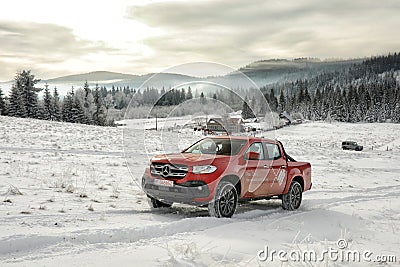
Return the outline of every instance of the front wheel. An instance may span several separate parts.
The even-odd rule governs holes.
[[[168,208],[172,206],[172,204],[168,203],[162,202],[152,197],[148,196],[148,203],[151,209],[152,208],[154,209],[166,207]]]
[[[282,205],[283,209],[288,210],[293,210],[298,209],[301,203],[302,199],[302,194],[303,190],[302,187],[299,182],[295,181],[292,181],[288,193],[284,195],[282,195]]]
[[[208,209],[210,216],[216,217],[218,218],[223,217],[230,218],[235,212],[237,206],[238,200],[238,196],[237,191],[235,187],[232,183],[226,182],[221,182],[218,186],[213,200],[208,204]]]

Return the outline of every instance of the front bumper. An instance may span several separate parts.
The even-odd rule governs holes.
[[[146,194],[154,198],[167,203],[172,203],[172,202],[188,204],[199,206],[209,203],[205,200],[210,197],[210,191],[207,185],[199,187],[191,187],[179,185],[174,183],[173,187],[158,185],[154,183],[154,179],[147,176],[143,176],[142,181],[142,187]]]

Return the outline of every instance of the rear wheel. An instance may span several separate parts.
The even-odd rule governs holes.
[[[288,210],[293,210],[298,209],[301,203],[302,199],[302,195],[303,189],[299,182],[295,181],[292,181],[288,193],[284,195],[282,195],[282,205],[283,209]]]
[[[213,200],[208,204],[208,209],[210,216],[217,217],[223,217],[230,218],[235,212],[237,206],[238,200],[238,196],[237,191],[235,187],[232,183],[228,182],[221,182],[218,186]]]
[[[150,208],[156,209],[159,208],[168,207],[168,208],[172,206],[172,203],[166,203],[158,200],[152,197],[148,196],[148,201]]]

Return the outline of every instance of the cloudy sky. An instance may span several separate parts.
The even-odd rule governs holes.
[[[105,70],[136,74],[160,71],[175,65],[196,61],[216,62],[237,68],[259,59],[307,57],[334,58],[360,57],[400,51],[400,36],[397,31],[400,27],[400,0],[328,0],[245,0],[241,1],[229,0],[148,1],[142,0],[2,0],[0,11],[0,81],[11,80],[17,70],[31,69],[37,77],[45,79],[65,75],[100,70]]]

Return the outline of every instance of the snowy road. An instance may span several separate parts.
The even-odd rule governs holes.
[[[138,143],[135,156],[130,163],[133,179],[130,175],[123,156],[121,129],[0,117],[0,200],[0,266],[107,266],[116,264],[138,266],[297,266],[335,266],[339,265],[354,266],[353,262],[282,262],[277,259],[273,262],[257,260],[257,252],[267,246],[273,250],[310,249],[321,251],[330,247],[337,248],[336,241],[341,238],[345,239],[350,249],[369,250],[376,255],[396,255],[400,261],[400,165],[400,140],[398,136],[400,125],[384,124],[309,123],[277,130],[276,135],[284,144],[289,154],[298,159],[310,161],[313,167],[313,189],[305,194],[301,208],[297,212],[282,211],[279,200],[259,201],[241,205],[232,219],[209,218],[206,209],[180,205],[154,212],[149,210],[145,197],[134,181],[139,179],[148,160],[142,149],[143,144]],[[345,151],[340,150],[340,142],[346,139],[354,140],[364,145],[366,151],[360,152]],[[359,266],[377,266],[377,262],[359,262]],[[174,135],[165,134],[165,141],[173,142]]]

